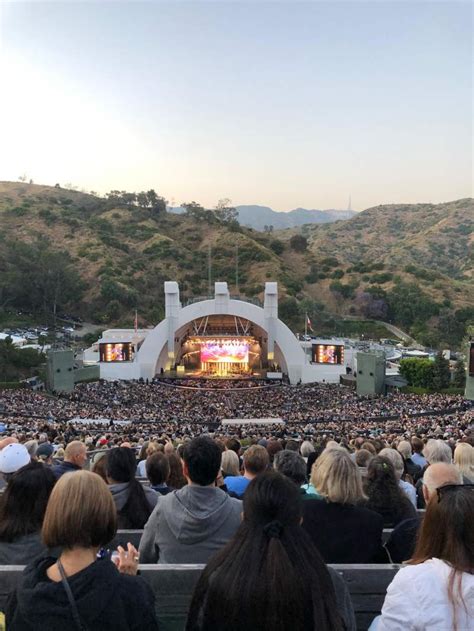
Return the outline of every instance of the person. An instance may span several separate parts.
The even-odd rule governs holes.
[[[399,442],[397,449],[399,453],[400,453],[403,459],[404,467],[405,471],[412,479],[415,483],[422,477],[423,471],[422,467],[418,465],[413,461],[412,456],[412,448],[410,442],[406,440]]]
[[[98,475],[87,471],[64,474],[56,484],[48,502],[42,530],[42,537],[46,547],[62,549],[59,558],[49,557],[41,558],[26,567],[19,585],[10,597],[5,610],[7,628],[11,631],[57,631],[84,629],[100,631],[158,631],[155,615],[153,591],[143,579],[135,575],[138,567],[137,552],[129,543],[127,551],[120,547],[117,568],[108,557],[97,559],[99,549],[113,539],[118,524],[114,503],[105,483]],[[71,601],[68,595],[67,588],[71,593]]]
[[[46,549],[41,540],[41,529],[48,500],[55,483],[56,479],[49,467],[37,462],[31,462],[20,469],[12,475],[0,500],[0,565],[24,565],[44,553]]]
[[[326,567],[320,555],[301,526],[302,504],[297,485],[276,471],[267,471],[251,480],[243,500],[243,518],[238,530],[226,546],[212,557],[200,577],[194,591],[187,620],[186,631],[232,631],[269,629],[276,631],[315,629],[322,631],[356,631],[355,619],[351,601],[343,579],[334,571]]]
[[[146,477],[146,461],[149,456],[156,452],[160,451],[160,445],[156,442],[150,442],[148,443],[144,443],[140,455],[140,460],[137,467],[137,477]]]
[[[390,556],[390,560],[395,563],[400,563],[406,561],[412,557],[415,548],[416,540],[421,522],[421,518],[417,515],[401,522],[395,527],[386,543],[385,547]],[[438,488],[448,485],[457,485],[462,484],[462,477],[460,473],[454,465],[445,463],[436,463],[429,466],[425,473],[423,480],[423,493],[426,504],[430,501],[431,497],[436,494]]]
[[[146,458],[146,475],[150,482],[150,488],[161,495],[166,495],[173,490],[166,484],[170,474],[170,469],[169,462],[165,454],[159,451],[156,451]]]
[[[303,527],[321,554],[326,563],[367,563],[378,561],[383,555],[382,544],[383,518],[377,513],[360,505],[366,498],[363,492],[361,476],[357,467],[345,449],[338,448],[325,450],[314,464],[311,476],[311,482],[323,499],[311,499],[303,502]]]
[[[307,490],[302,486],[306,484],[306,463],[303,457],[298,452],[287,450],[282,450],[276,454],[274,459],[273,468],[289,479],[294,482],[299,489],[303,499],[311,498],[315,496],[307,492]]]
[[[369,463],[366,481],[364,489],[368,499],[366,507],[380,514],[383,518],[385,528],[392,528],[402,521],[407,519],[416,517],[416,510],[408,498],[399,487],[393,466],[390,460],[381,456],[375,456]]]
[[[142,529],[157,502],[158,494],[150,488],[141,484],[135,477],[136,467],[135,455],[132,449],[125,447],[118,447],[110,450],[107,454],[106,472],[110,491],[117,509],[119,529]]]
[[[186,443],[183,454],[184,463],[183,470],[188,483],[181,489],[160,497],[153,512],[145,526],[140,545],[140,557],[143,563],[206,563],[211,555],[227,543],[239,526],[242,508],[240,500],[231,497],[214,485],[220,471],[221,451],[212,439],[203,435]]]
[[[65,451],[64,460],[58,464],[53,466],[52,470],[57,480],[66,473],[71,472],[76,472],[82,470],[87,460],[87,450],[85,444],[79,440],[74,440],[67,445]]]
[[[474,528],[474,487],[466,485],[447,485],[437,489],[429,500],[414,554],[408,565],[399,570],[388,588],[381,614],[371,625],[371,631],[404,631],[408,629],[465,631],[474,629]]]
[[[48,442],[41,442],[38,447],[36,454],[36,458],[44,464],[51,466],[53,461],[52,456],[53,458],[54,449],[52,445]]]
[[[7,482],[11,476],[14,473],[31,462],[31,458],[25,446],[16,442],[9,442],[0,452],[0,471]]]
[[[241,476],[228,476],[223,479],[228,491],[240,499],[243,496],[248,485],[253,478],[267,470],[269,465],[269,454],[265,447],[258,445],[252,445],[244,452],[243,459],[243,464],[244,474]]]
[[[414,485],[402,479],[405,467],[402,455],[394,448],[385,448],[380,451],[378,455],[388,459],[393,466],[398,485],[410,501],[415,509],[417,508],[417,504],[416,489]]]
[[[423,440],[416,436],[413,436],[411,440],[412,451],[413,451],[411,458],[416,465],[420,466],[422,470],[428,465],[427,461],[422,454],[424,447]]]
[[[170,474],[168,480],[168,484],[171,489],[176,490],[183,488],[187,483],[186,479],[183,473],[183,467],[181,458],[175,453],[169,453],[165,454],[168,460],[169,465],[170,469]]]
[[[222,474],[224,478],[231,476],[239,476],[239,459],[235,451],[228,449],[222,452],[221,463]]]
[[[454,463],[463,477],[464,484],[474,484],[474,448],[468,443],[464,442],[457,445],[454,452]]]
[[[93,473],[95,473],[101,477],[106,483],[108,482],[107,477],[107,452],[99,452],[94,455],[92,470]]]
[[[452,451],[448,444],[440,439],[429,439],[423,449],[423,454],[427,461],[427,464],[424,470],[424,474],[430,465],[437,463],[441,463],[452,464]],[[417,507],[421,509],[425,508],[425,502],[423,488],[423,478],[420,478],[416,484],[417,502]]]

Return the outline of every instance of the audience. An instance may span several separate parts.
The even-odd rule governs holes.
[[[367,499],[363,491],[361,475],[356,465],[343,448],[325,450],[312,467],[311,482],[319,494],[324,499],[313,499],[303,502],[303,526],[327,563],[368,563],[376,561],[382,552],[381,548],[383,525],[383,519],[379,514],[366,508],[361,504]]]
[[[0,500],[0,565],[21,565],[32,561],[45,552],[46,548],[42,543],[40,534],[44,516],[49,497],[55,483],[56,479],[50,468],[38,462],[31,462],[20,469],[12,475]]]
[[[245,451],[243,458],[243,464],[244,474],[241,476],[227,476],[224,481],[228,491],[232,493],[237,497],[241,498],[244,494],[247,487],[253,478],[267,470],[269,466],[269,456],[266,448],[260,445],[253,445]]]
[[[118,527],[122,529],[138,529],[143,528],[157,502],[159,495],[150,488],[141,484],[135,477],[136,469],[136,462],[134,453],[129,447],[118,447],[108,451],[106,464],[107,480],[117,510],[118,520]]]
[[[79,440],[74,440],[67,445],[65,451],[64,460],[52,468],[54,474],[57,480],[66,473],[71,472],[76,472],[82,470],[87,460],[87,452],[85,444]]]
[[[47,507],[42,530],[43,543],[49,548],[61,548],[60,558],[42,557],[27,567],[19,585],[9,600],[6,610],[6,623],[9,631],[63,631],[67,629],[84,629],[106,631],[158,631],[155,615],[153,592],[141,577],[127,575],[136,573],[138,567],[136,550],[129,544],[127,552],[120,548],[117,567],[107,558],[97,559],[98,551],[115,536],[117,521],[115,506],[106,485],[100,477],[87,471],[63,475],[53,490]]]
[[[269,629],[276,631],[315,629],[322,631],[355,631],[354,613],[344,582],[336,572],[329,571],[301,525],[302,513],[300,495],[295,484],[276,472],[269,471],[254,478],[245,493],[243,503],[243,519],[233,539],[209,561],[196,586],[189,612],[186,631],[232,631]]]
[[[392,464],[398,485],[416,510],[417,506],[416,490],[414,486],[408,482],[404,481],[402,477],[404,473],[404,463],[402,455],[395,449],[391,448],[385,448],[380,451],[378,455],[388,459]]]
[[[463,477],[463,482],[466,484],[474,484],[474,447],[467,443],[459,443],[454,450],[454,463]]]
[[[376,456],[369,462],[365,487],[365,492],[368,498],[366,507],[380,514],[384,521],[384,528],[392,528],[403,520],[416,517],[416,510],[408,498],[399,487],[393,466],[391,462],[388,458],[381,456]]]
[[[464,631],[473,629],[474,613],[474,494],[472,486],[454,485],[449,484],[438,489],[430,497],[414,554],[408,565],[400,570],[388,588],[381,616],[372,623],[371,631],[405,631],[409,629],[451,630]]]
[[[306,489],[302,488],[306,481],[306,464],[303,457],[294,451],[282,450],[275,455],[274,461],[273,465],[274,469],[292,481],[299,489],[303,499],[314,497],[314,495],[310,494]]]
[[[412,459],[412,449],[411,445],[409,441],[406,440],[399,443],[397,449],[401,455],[403,459],[405,473],[409,475],[414,482],[417,482],[422,476],[423,471],[421,466],[417,465]]]
[[[165,495],[172,491],[172,490],[167,484],[170,474],[170,470],[169,461],[165,454],[159,451],[155,451],[152,455],[148,456],[146,463],[146,475],[150,483],[150,488],[161,495]]]
[[[206,563],[210,556],[224,545],[234,534],[240,523],[242,507],[240,501],[231,497],[214,485],[220,471],[221,459],[221,451],[214,441],[207,437],[198,437],[187,443],[183,455],[184,463],[183,468],[188,484],[181,489],[160,497],[150,518],[146,524],[140,544],[140,555],[142,563]]]

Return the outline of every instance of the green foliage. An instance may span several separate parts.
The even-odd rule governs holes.
[[[278,256],[282,254],[285,249],[284,243],[281,241],[277,239],[276,239],[272,241],[271,240],[269,248]]]
[[[408,329],[417,321],[425,322],[431,317],[439,314],[439,306],[431,299],[425,295],[417,284],[412,284],[400,282],[395,285],[387,294],[387,301],[389,309],[388,318],[398,323],[399,325]]]
[[[343,284],[339,281],[334,281],[329,285],[329,289],[334,293],[338,293],[345,299],[353,298],[355,294],[355,290],[357,287],[357,283]]]
[[[335,279],[341,279],[344,275],[344,271],[340,269],[336,269],[332,274],[332,276],[331,277]]]
[[[44,355],[34,349],[22,349],[13,345],[11,338],[8,337],[4,340],[0,340],[0,380],[12,382],[31,376],[35,370],[45,361]]]
[[[460,388],[464,389],[466,384],[466,367],[462,359],[458,359],[455,365],[453,382],[454,386]]]
[[[434,368],[434,362],[428,359],[414,358],[405,358],[400,361],[400,374],[408,381],[408,385],[423,388],[431,388],[433,382]]]
[[[298,234],[291,237],[289,242],[292,249],[297,252],[304,252],[307,248],[308,244],[308,240],[302,235]]]
[[[433,363],[433,376],[432,381],[431,388],[437,391],[441,390],[448,387],[450,383],[450,375],[449,362],[443,355],[440,350],[437,354]]]

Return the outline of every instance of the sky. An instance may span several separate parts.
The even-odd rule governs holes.
[[[71,183],[81,189],[103,193],[114,189],[136,191],[153,188],[175,205],[194,200],[210,208],[221,198],[230,198],[234,204],[262,204],[281,211],[296,208],[347,208],[350,195],[355,210],[391,203],[443,202],[473,196],[472,78],[473,8],[471,2],[409,1],[337,2],[264,1],[162,2],[4,2],[0,0],[0,180],[16,180],[23,174],[40,184]]]

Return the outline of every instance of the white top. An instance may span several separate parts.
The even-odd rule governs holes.
[[[460,590],[465,607],[461,601],[457,590],[458,580],[455,581],[455,595],[459,598],[454,609],[448,597],[448,583],[452,569],[446,562],[433,558],[421,564],[403,567],[397,574],[388,588],[383,607],[381,617],[377,620],[376,631],[454,631],[474,631],[474,575],[463,572]],[[456,617],[456,626],[454,626],[454,612]]]
[[[399,480],[399,486],[404,493],[413,505],[416,510],[417,507],[417,498],[416,491],[415,487],[411,484],[403,480]]]

